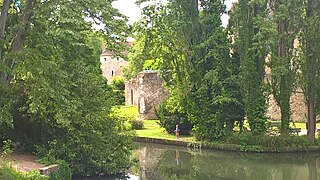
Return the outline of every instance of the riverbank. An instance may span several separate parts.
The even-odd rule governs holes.
[[[227,151],[246,152],[267,153],[284,153],[305,152],[320,152],[320,146],[310,146],[302,147],[304,146],[296,147],[284,147],[277,149],[260,146],[246,146],[234,144],[227,144],[212,142],[203,142],[195,141],[193,142],[189,141],[177,140],[163,139],[144,137],[136,137],[135,140],[136,142],[151,143],[162,144],[167,145],[184,146],[189,148],[198,149],[207,149],[214,150]]]
[[[181,136],[178,141],[175,140],[176,138],[174,134],[170,134],[166,133],[164,128],[160,127],[157,122],[157,120],[145,120],[144,123],[144,129],[140,130],[136,130],[137,134],[136,141],[141,142],[163,144],[179,146],[183,146],[191,148],[197,148],[218,150],[227,151],[252,152],[264,152],[268,153],[281,152],[320,152],[320,146],[315,145],[315,146],[309,144],[307,139],[304,138],[306,131],[303,127],[303,124],[297,123],[295,125],[303,130],[299,133],[299,136],[285,137],[276,136],[262,137],[246,135],[239,135],[238,138],[236,134],[231,142],[204,142],[198,141],[192,136]]]

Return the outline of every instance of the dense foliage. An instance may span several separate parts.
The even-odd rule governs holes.
[[[29,180],[49,180],[49,177],[45,176],[40,174],[39,171],[32,171],[28,173],[20,172],[18,172],[15,168],[8,164],[5,164],[1,166],[0,171],[0,179],[11,180],[16,180],[20,179]]]
[[[127,77],[134,77],[136,73],[144,69],[157,69],[164,80],[164,85],[169,93],[169,98],[160,108],[158,112],[161,124],[168,132],[177,123],[173,115],[191,122],[194,130],[199,137],[212,140],[222,139],[233,132],[235,124],[239,124],[241,132],[244,118],[248,120],[250,131],[255,134],[264,134],[266,130],[267,119],[266,115],[267,105],[267,99],[272,95],[281,109],[281,134],[286,135],[290,133],[289,124],[291,120],[290,107],[291,94],[296,90],[304,92],[308,109],[308,137],[313,139],[315,134],[315,119],[319,109],[318,102],[319,83],[317,54],[320,47],[314,43],[319,36],[315,34],[315,30],[319,26],[315,19],[320,16],[315,9],[319,6],[318,1],[312,0],[305,1],[297,0],[288,2],[270,1],[239,0],[228,13],[230,17],[229,25],[225,30],[221,25],[221,16],[226,11],[222,1],[218,0],[204,0],[188,2],[180,0],[171,0],[166,5],[148,6],[144,9],[142,19],[135,25],[136,41],[130,56],[130,65],[127,71]],[[266,76],[266,67],[271,69],[270,76]]]
[[[120,77],[113,77],[110,84],[113,91],[114,97],[115,105],[124,105],[125,103],[125,85],[124,78]]]
[[[131,147],[131,135],[123,129],[123,122],[111,115],[111,108],[114,104],[114,95],[111,88],[105,84],[100,71],[98,62],[102,38],[107,38],[106,42],[113,48],[118,44],[113,42],[124,39],[128,28],[124,18],[111,5],[110,1],[97,0],[91,1],[38,1],[32,0],[24,1],[18,6],[9,1],[9,8],[6,12],[7,0],[3,0],[0,23],[4,23],[5,33],[0,35],[1,43],[0,96],[1,138],[9,138],[16,142],[20,142],[27,150],[36,150],[39,155],[65,160],[72,169],[73,173],[87,175],[105,173],[113,174],[121,172],[128,167]],[[102,22],[106,25],[103,30],[94,32],[91,24]],[[6,19],[2,17],[8,12]]]
[[[174,133],[174,131],[176,127],[176,125],[179,125],[180,133],[182,135],[189,135],[193,126],[192,125],[190,121],[188,121],[187,114],[185,113],[181,113],[177,111],[172,112],[167,109],[167,102],[165,99],[160,105],[156,112],[156,114],[159,120],[158,124],[162,127],[169,133]]]
[[[215,140],[222,138],[228,134],[233,132],[235,121],[243,122],[244,116],[244,111],[242,97],[239,90],[240,84],[237,80],[239,77],[239,63],[236,58],[231,58],[229,54],[230,48],[227,37],[227,33],[222,29],[221,24],[220,15],[225,12],[225,8],[220,1],[199,1],[201,2],[200,6],[202,10],[200,14],[201,34],[201,38],[196,48],[196,59],[194,71],[197,72],[193,85],[189,103],[188,114],[194,125],[194,130],[201,138]]]

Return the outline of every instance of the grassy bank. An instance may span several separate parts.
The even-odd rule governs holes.
[[[136,130],[138,136],[141,137],[157,138],[162,139],[166,139],[173,140],[175,139],[175,135],[166,133],[164,129],[157,124],[158,120],[144,120],[144,126],[145,128],[141,130]],[[116,116],[129,119],[138,119],[138,108],[135,106],[114,106],[112,110]],[[303,122],[297,122],[295,123],[290,123],[290,127],[295,128],[301,128],[301,130],[306,130],[306,124]],[[181,136],[181,140],[186,140],[194,141],[195,139],[194,137],[190,136]],[[317,128],[320,128],[320,122],[318,125],[317,123]],[[279,121],[275,122],[278,123],[282,123]]]
[[[175,135],[167,133],[164,128],[160,127],[157,120],[143,120],[144,128],[140,130],[135,130],[139,141],[145,141],[157,143],[166,143],[175,145],[187,145],[192,144],[199,145],[211,149],[228,150],[241,151],[264,152],[288,152],[295,151],[293,152],[302,151],[318,151],[319,149],[318,142],[317,145],[313,144],[307,139],[305,135],[301,136],[287,136],[253,135],[249,132],[238,134],[240,133],[235,133],[231,134],[221,141],[208,142],[206,141],[196,141],[196,138],[192,136],[180,136],[179,141],[175,141],[176,139]],[[138,112],[137,107],[131,106],[121,106],[114,109],[118,116],[123,117],[138,118]],[[295,122],[297,123],[291,123],[289,127],[296,128],[301,128],[301,130],[306,130],[306,123]],[[280,122],[275,122],[275,124],[279,124]],[[320,127],[320,124],[316,126]]]
[[[176,138],[177,137],[173,134],[168,134],[165,130],[165,129],[161,127],[157,124],[158,120],[143,120],[144,128],[141,130],[136,130],[137,136],[140,137],[156,138],[161,139],[175,140]],[[132,119],[137,119],[138,117],[138,108],[135,106],[114,106],[112,110],[118,117]],[[194,141],[195,139],[194,137],[190,136],[180,136],[180,140],[185,141]]]
[[[173,134],[167,134],[169,133],[165,132],[165,129],[161,127],[157,124],[158,120],[145,120],[144,122],[144,126],[145,128],[141,130],[136,130],[138,137],[142,137],[155,138],[162,139],[175,140],[176,138],[177,137]],[[179,140],[184,141],[195,141],[195,138],[191,136],[180,136]]]

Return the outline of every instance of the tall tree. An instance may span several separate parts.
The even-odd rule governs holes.
[[[201,11],[200,16],[201,30],[200,39],[195,56],[194,72],[195,72],[190,102],[189,115],[194,125],[194,129],[200,136],[202,138],[213,140],[220,139],[233,132],[234,122],[237,120],[241,121],[244,116],[244,110],[242,104],[242,98],[239,89],[240,85],[237,81],[240,66],[236,63],[235,59],[230,57],[230,45],[229,45],[226,32],[221,25],[221,15],[225,12],[225,8],[220,0],[204,0],[200,2]]]
[[[268,48],[270,51],[268,58],[269,62],[268,63],[271,70],[271,78],[267,80],[269,80],[272,93],[276,101],[280,108],[281,112],[281,133],[286,134],[289,132],[290,114],[290,99],[292,91],[294,87],[294,82],[295,74],[297,66],[295,65],[296,55],[296,47],[294,43],[300,30],[298,27],[298,23],[297,20],[299,16],[299,10],[296,2],[290,1],[274,1],[269,1],[268,4],[269,9],[266,13],[265,19],[269,19],[260,26],[266,25],[268,26],[262,29],[262,33],[265,37],[264,42],[264,46]]]
[[[318,115],[320,111],[319,99],[320,95],[320,71],[319,73],[320,65],[320,47],[319,43],[320,37],[318,32],[320,25],[319,19],[320,15],[319,10],[320,6],[320,2],[315,0],[307,0],[300,5],[304,5],[305,12],[305,16],[302,15],[304,24],[301,24],[301,36],[299,40],[302,52],[301,56],[302,63],[301,67],[302,83],[302,87],[306,99],[308,114],[307,112],[308,120],[308,130],[307,135],[311,140],[315,141],[316,119],[317,113]]]
[[[246,116],[249,122],[250,126],[252,132],[257,134],[265,132],[266,128],[265,124],[266,122],[265,114],[266,108],[263,85],[264,83],[263,78],[264,80],[265,71],[264,66],[265,62],[266,52],[265,48],[258,46],[259,31],[259,27],[256,21],[263,8],[261,3],[253,0],[239,0],[239,36],[234,40],[240,42],[236,43],[239,45],[237,52],[239,52],[240,59],[241,63],[241,68],[242,88],[244,100]]]
[[[168,106],[171,106],[172,111],[179,110],[177,111],[185,112],[184,107],[185,109],[187,103],[186,99],[190,88],[190,72],[192,69],[191,63],[193,60],[194,46],[198,41],[199,32],[198,7],[198,1],[192,1],[192,3],[181,0],[169,1],[167,5],[161,6],[149,6],[144,9],[143,19],[136,24],[137,36],[137,41],[133,47],[134,51],[131,54],[130,63],[133,67],[128,68],[130,77],[134,77],[136,73],[142,70],[146,61],[153,61],[157,66],[159,71],[165,82],[166,87],[169,89],[170,95]],[[130,73],[131,70],[134,73]]]

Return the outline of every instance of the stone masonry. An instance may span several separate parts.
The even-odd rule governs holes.
[[[290,99],[291,117],[291,119],[295,122],[305,122],[306,118],[307,110],[307,108],[305,104],[305,101],[303,93],[299,91],[293,93]],[[268,99],[268,107],[266,115],[269,118],[275,120],[280,120],[281,118],[281,114],[280,109],[272,95],[270,95]]]
[[[158,75],[158,71],[143,71],[137,74],[137,78],[126,82],[125,88],[126,96],[126,105],[137,105],[139,113],[139,119],[157,119],[155,112],[156,108],[158,108],[161,102],[168,94],[164,89],[162,85],[163,81]]]
[[[105,45],[102,45],[102,53],[100,56],[101,69],[104,77],[107,79],[107,83],[110,84],[112,78],[115,77],[123,77],[122,68],[126,66],[127,66],[128,62],[121,57],[119,56],[114,56],[114,53],[106,49]],[[126,55],[125,53],[124,55]]]

